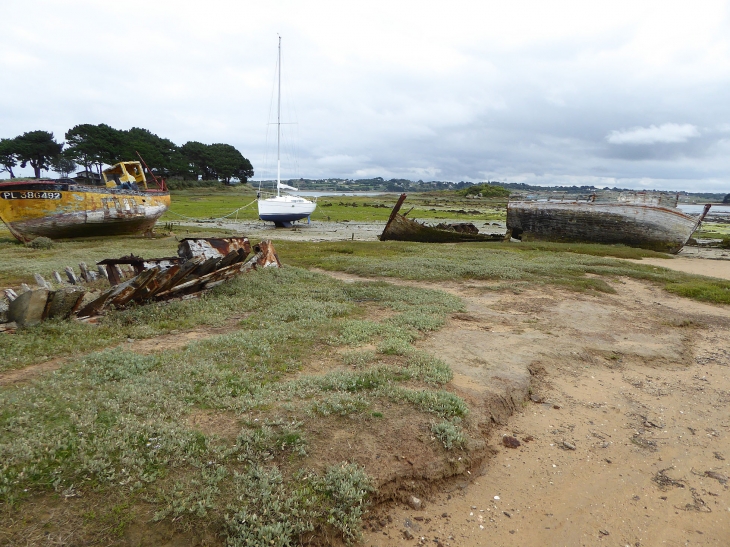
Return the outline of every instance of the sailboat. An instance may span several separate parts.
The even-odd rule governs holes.
[[[259,219],[266,221],[273,221],[277,227],[291,227],[293,222],[310,216],[316,207],[316,203],[300,197],[287,194],[282,195],[282,190],[297,191],[297,188],[281,183],[280,143],[281,137],[281,37],[279,37],[278,50],[278,92],[277,115],[277,167],[276,196],[264,198],[259,191],[258,205]]]

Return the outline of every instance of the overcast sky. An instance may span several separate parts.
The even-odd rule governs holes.
[[[143,127],[180,145],[190,140],[231,143],[253,162],[257,177],[275,176],[272,147],[275,137],[271,108],[278,32],[282,36],[285,151],[283,177],[370,177],[567,184],[730,192],[730,2],[716,1],[494,1],[251,1],[3,0],[0,39],[0,138],[38,129],[53,131],[58,140],[76,123],[104,123],[120,129]]]

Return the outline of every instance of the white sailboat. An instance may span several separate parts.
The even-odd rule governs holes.
[[[258,208],[259,216],[261,220],[274,222],[277,227],[290,227],[292,222],[308,217],[316,209],[316,203],[300,197],[287,194],[282,195],[281,190],[297,191],[297,188],[281,183],[280,143],[281,133],[281,37],[279,37],[278,54],[278,93],[277,116],[277,169],[276,196],[265,198],[259,191]]]

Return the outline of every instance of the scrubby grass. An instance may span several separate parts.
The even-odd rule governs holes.
[[[337,429],[339,419],[356,419],[363,425],[376,418],[372,408],[405,406],[422,415],[425,427],[435,418],[457,424],[434,437],[434,443],[459,446],[458,420],[469,412],[463,400],[444,389],[452,374],[443,361],[415,349],[410,343],[442,325],[445,315],[463,309],[459,299],[442,292],[380,283],[346,283],[293,267],[244,275],[217,288],[202,300],[142,307],[108,314],[99,326],[50,323],[1,337],[3,353],[19,356],[110,344],[120,337],[149,335],[162,325],[178,327],[202,320],[215,324],[234,314],[246,313],[237,330],[157,355],[140,355],[128,349],[108,349],[86,355],[26,385],[1,389],[0,393],[0,511],[22,511],[26,500],[33,495],[56,491],[60,496],[111,492],[125,504],[140,498],[155,504],[155,518],[201,523],[223,533],[229,545],[290,545],[302,535],[327,531],[350,543],[358,538],[361,516],[373,487],[363,468],[355,462],[327,461],[328,452],[316,452],[329,443],[311,432],[327,423]],[[349,327],[376,306],[389,312],[356,337],[358,342],[375,346],[402,333],[403,346],[398,354],[356,350],[341,351],[349,342]],[[189,426],[189,417],[198,411],[235,417],[241,431],[234,440]],[[292,375],[322,353],[341,359],[341,367],[322,375]],[[73,343],[67,337],[48,334],[64,324],[77,329]],[[326,465],[317,473],[305,463],[319,456]]]
[[[667,269],[618,260],[612,257],[631,258],[669,256],[630,247],[589,244],[510,244],[506,243],[486,244],[469,243],[433,245],[403,242],[331,242],[302,246],[298,244],[298,253],[290,253],[295,264],[345,272],[367,277],[389,277],[433,282],[474,279],[497,282],[502,289],[512,285],[522,287],[526,283],[532,284],[555,285],[581,292],[615,292],[607,280],[626,277],[651,281],[674,293],[698,300],[723,304],[730,304],[730,282],[713,278],[687,274]],[[281,242],[282,254],[287,255],[289,243]]]

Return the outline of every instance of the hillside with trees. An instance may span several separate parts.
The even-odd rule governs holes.
[[[254,175],[253,165],[231,144],[218,143],[208,144],[192,141],[180,146],[143,128],[134,127],[128,130],[119,130],[105,124],[79,124],[65,133],[66,143],[57,142],[52,133],[44,131],[32,131],[16,137],[0,139],[0,172],[8,172],[11,178],[15,178],[14,168],[33,167],[35,178],[40,178],[40,170],[52,170],[67,178],[78,167],[86,170],[101,173],[104,167],[123,161],[136,160],[138,152],[152,171],[158,175],[186,180],[217,180],[229,185],[233,180],[245,183]]]

